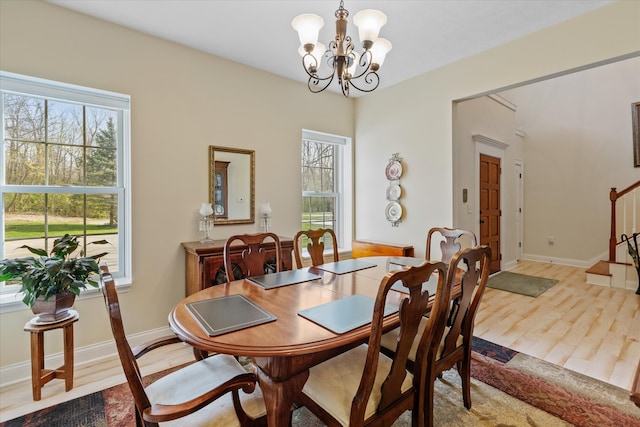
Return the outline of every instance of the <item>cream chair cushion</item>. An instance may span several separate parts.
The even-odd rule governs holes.
[[[246,372],[233,356],[218,354],[185,367],[159,379],[145,388],[149,399],[152,404],[175,404],[182,403],[205,393],[211,389],[211,383],[215,381],[220,384],[238,375]],[[197,426],[240,426],[232,401],[231,392],[223,396],[204,408],[188,416],[172,421],[160,423],[161,426]],[[239,391],[243,408],[249,416],[256,418],[266,415],[266,410],[261,392],[258,385],[251,395]]]
[[[395,352],[400,329],[397,328],[386,333],[382,335],[381,346]],[[408,357],[408,360],[415,361],[419,342],[419,337],[421,337],[428,322],[428,318],[424,317],[421,320],[418,328],[418,332],[410,350]],[[436,358],[436,360],[440,358],[444,347],[444,341],[450,329],[449,327],[445,327],[444,333],[440,343]],[[461,334],[456,341],[456,347],[460,347],[463,343],[463,338]]]
[[[302,391],[344,426],[349,425],[352,400],[356,393],[362,377],[368,346],[364,344],[345,353],[339,355],[310,369],[310,375]],[[381,397],[380,389],[391,368],[392,360],[380,353],[379,363],[374,385],[365,413],[365,420],[374,415]],[[412,387],[413,377],[408,371],[401,388],[403,393]]]

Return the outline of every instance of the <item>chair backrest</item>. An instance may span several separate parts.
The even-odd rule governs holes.
[[[448,303],[451,296],[451,285],[446,279],[446,266],[441,262],[431,262],[425,261],[422,265],[388,273],[381,282],[375,303],[365,369],[357,392],[352,402],[351,419],[350,425],[361,425],[364,418],[366,406],[373,389],[380,355],[381,340],[383,328],[384,309],[389,291],[394,284],[399,281],[409,289],[409,295],[401,304],[399,314],[401,321],[397,345],[390,372],[381,386],[381,399],[377,409],[377,413],[384,413],[387,409],[392,407],[403,398],[401,388],[407,374],[407,361],[411,347],[418,334],[420,322],[431,299],[433,304],[429,319],[422,335],[414,369],[414,389],[414,393],[424,387],[424,379],[422,373],[426,362],[427,350],[422,350],[436,347],[442,336],[446,319]],[[435,272],[439,275],[437,289],[434,295],[422,290],[422,286]],[[422,409],[422,398],[416,399],[414,404],[419,403]]]
[[[332,250],[333,254],[333,261],[337,262],[339,259],[338,249],[336,236],[333,230],[320,228],[321,229],[305,230],[299,231],[294,238],[294,253],[298,269],[303,267],[302,256],[302,249],[301,245],[303,240],[308,240],[306,248],[311,258],[311,265],[314,266],[324,264],[324,253],[326,238],[331,239]]]
[[[442,227],[434,227],[429,230],[427,238],[425,258],[429,260],[431,256],[432,240],[435,236],[435,232],[441,234],[440,247],[442,255],[441,257],[441,261],[448,265],[453,255],[462,249],[462,245],[459,239],[463,236],[467,236],[470,240],[470,247],[474,247],[477,246],[477,239],[475,233],[472,231],[461,229]]]
[[[281,245],[279,237],[275,234],[270,232],[262,233],[235,235],[228,238],[224,247],[224,265],[227,276],[227,281],[230,282],[237,279],[234,275],[230,247],[236,241],[240,241],[248,247],[242,251],[241,256],[243,262],[246,269],[246,277],[260,276],[265,274],[265,265],[267,261],[267,250],[261,245],[266,241],[270,239],[275,243],[275,255],[276,260],[275,271],[278,272],[282,270],[281,253]]]
[[[474,324],[475,316],[487,283],[491,258],[491,250],[487,245],[462,250],[453,256],[448,271],[448,281],[454,282],[460,279],[460,294],[451,302],[447,323],[449,329],[444,338],[444,346],[439,359],[444,358],[459,347],[458,343],[459,337],[463,336],[463,346],[470,348]],[[461,275],[455,273],[460,270],[465,272]]]
[[[143,413],[145,408],[152,406],[145,391],[139,367],[126,337],[123,325],[115,283],[106,265],[101,263],[100,268],[100,284],[108,314],[119,357],[139,414]]]

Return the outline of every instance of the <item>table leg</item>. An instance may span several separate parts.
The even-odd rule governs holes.
[[[73,323],[71,323],[63,328],[64,340],[64,366],[65,388],[66,391],[70,391],[73,387],[74,367],[74,344],[73,327]]]
[[[269,427],[289,427],[291,419],[291,412],[294,401],[301,391],[309,375],[309,371],[307,370],[281,381],[276,381],[263,372],[261,368],[257,366],[257,371],[259,382],[265,402],[267,414],[267,423]]]
[[[31,332],[30,336],[31,338],[31,354],[32,388],[33,401],[37,401],[41,400],[41,381],[42,371],[44,368],[44,334],[37,332]]]

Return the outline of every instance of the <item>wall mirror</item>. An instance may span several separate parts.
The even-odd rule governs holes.
[[[215,225],[255,223],[254,190],[255,162],[255,151],[217,146],[209,146],[209,199],[214,210],[213,218]]]

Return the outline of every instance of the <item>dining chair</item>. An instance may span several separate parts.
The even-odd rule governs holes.
[[[174,426],[266,426],[266,410],[256,375],[245,370],[233,356],[217,354],[183,367],[145,386],[136,359],[161,346],[183,342],[176,336],[161,338],[148,343],[131,348],[125,335],[115,283],[106,265],[100,265],[100,283],[118,353],[135,405],[136,426]]]
[[[243,271],[244,277],[251,277],[264,275],[267,272],[280,272],[282,268],[280,238],[275,234],[267,231],[263,233],[234,235],[228,238],[224,246],[224,266],[228,282],[243,278],[237,277],[231,257],[231,252],[230,248],[233,243],[240,240],[247,248],[242,251],[241,256],[244,265],[241,267]],[[267,250],[261,245],[270,239],[274,241],[275,247],[275,267],[268,263],[267,254]]]
[[[425,416],[426,426],[433,426],[433,411],[434,385],[436,377],[440,377],[443,372],[450,369],[455,365],[462,380],[462,388],[464,405],[467,409],[471,409],[470,380],[470,371],[472,340],[475,316],[488,280],[491,251],[488,246],[477,246],[473,248],[467,248],[457,253],[452,257],[447,274],[447,282],[454,292],[459,283],[460,293],[448,305],[448,311],[444,332],[438,346],[433,363],[428,364],[425,370],[426,384],[425,402],[424,407],[427,412]],[[400,332],[396,329],[389,332],[382,337],[382,352],[391,358],[395,353],[395,343]],[[421,342],[414,342],[408,357],[409,362],[418,361],[416,354],[420,351]],[[420,329],[427,327],[431,319],[426,317],[420,320]],[[415,370],[410,362],[407,367]],[[464,272],[459,276],[455,273],[459,271]]]
[[[329,238],[333,255],[333,261],[335,262],[339,261],[338,247],[336,235],[332,229],[326,229],[320,228],[318,229],[302,230],[297,233],[294,238],[294,253],[298,269],[303,267],[302,254],[302,242],[306,240],[308,241],[306,248],[308,253],[311,258],[311,265],[314,266],[325,264],[324,257],[325,244]]]
[[[422,389],[425,385],[423,371],[426,367],[429,350],[434,355],[443,332],[447,313],[447,304],[450,299],[450,287],[445,279],[446,268],[443,263],[425,261],[422,265],[389,273],[382,279],[375,301],[368,344],[363,344],[311,368],[306,382],[297,403],[305,406],[328,426],[360,426],[381,425],[388,426],[406,410],[412,410],[412,426],[422,426],[424,415]],[[386,299],[391,288],[399,280],[408,290],[409,294],[402,302],[399,309],[400,325],[393,359],[381,353],[380,348]],[[419,339],[420,345],[413,374],[406,370],[406,362],[413,339]],[[422,291],[422,283],[427,281],[435,272],[440,276],[434,296]],[[431,315],[421,335],[417,337],[419,325],[430,299],[433,303]]]
[[[475,233],[472,231],[456,228],[440,227],[434,227],[428,231],[425,256],[426,259],[431,259],[432,241],[438,238],[438,234],[440,238],[441,261],[448,265],[453,255],[462,249],[461,239],[466,236],[470,242],[469,243],[469,247],[473,247],[477,246],[477,239]]]

